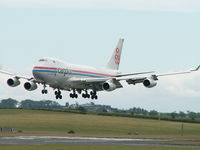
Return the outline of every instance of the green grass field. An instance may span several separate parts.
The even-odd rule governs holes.
[[[58,112],[38,110],[9,109],[0,109],[0,127],[10,127],[15,129],[16,131],[21,130],[24,132],[20,133],[14,133],[10,134],[6,133],[1,133],[1,136],[14,135],[50,135],[73,136],[81,136],[104,137],[115,137],[138,138],[148,138],[183,139],[193,139],[200,140],[200,124],[184,123],[184,136],[181,136],[181,127],[182,123],[176,122],[162,121],[156,120],[140,119],[121,117],[100,116],[94,115],[87,115],[77,114],[62,112]],[[66,133],[70,130],[74,130],[76,134],[70,134]],[[139,133],[139,135],[134,135],[135,131]],[[130,135],[127,133],[131,133]]]
[[[36,149],[45,150],[103,150],[143,150],[187,150],[185,149],[196,150],[200,148],[191,147],[196,145],[200,145],[199,141],[200,139],[200,124],[184,123],[184,136],[181,136],[181,127],[182,123],[176,122],[153,120],[144,119],[140,119],[121,117],[102,116],[92,115],[86,115],[70,113],[62,112],[58,112],[39,110],[8,109],[0,109],[0,127],[8,127],[13,128],[17,131],[23,131],[21,132],[9,133],[1,132],[0,136],[32,135],[72,136],[99,137],[114,137],[137,138],[144,138],[183,139],[187,139],[192,141],[186,143],[171,143],[173,144],[172,147],[156,146],[117,146],[85,145],[0,145],[0,149],[5,150],[34,150]],[[182,144],[192,146],[187,148],[181,147],[177,147],[173,146],[175,144],[181,146]],[[74,130],[76,134],[68,134],[68,130]],[[139,133],[139,135],[134,135],[135,131]]]

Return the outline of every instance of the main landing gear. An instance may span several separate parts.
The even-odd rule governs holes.
[[[83,90],[86,92],[84,93],[82,93],[82,97],[85,98],[98,99],[97,92],[94,90],[90,92],[90,93],[89,95],[87,90]],[[78,98],[78,94],[76,94],[76,90],[74,88],[72,94],[71,92],[69,96],[72,98]],[[77,90],[78,93],[81,94],[81,90]]]
[[[75,90],[73,88],[73,93],[70,93],[70,97],[73,98],[78,98],[78,95],[77,95]]]
[[[87,90],[84,91],[86,92],[82,94],[82,97],[85,98],[90,98],[90,96],[87,91]]]
[[[55,91],[56,100],[57,99],[62,99],[61,91],[58,89],[58,91]]]
[[[96,91],[92,91],[90,92],[91,98],[92,99],[98,99],[98,97]]]
[[[87,90],[84,91],[86,92],[82,94],[82,97],[85,98],[98,99],[96,91],[91,91],[89,96],[89,94],[88,94]]]

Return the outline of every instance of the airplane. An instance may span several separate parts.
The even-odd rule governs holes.
[[[147,88],[152,88],[156,86],[158,78],[162,76],[168,76],[182,74],[190,73],[199,70],[200,66],[199,65],[196,69],[182,72],[169,73],[165,74],[157,74],[159,75],[154,74],[153,75],[154,71],[142,72],[135,73],[123,74],[119,71],[119,67],[121,58],[122,48],[124,39],[120,38],[118,42],[116,47],[113,52],[106,66],[102,68],[97,68],[89,66],[78,65],[72,64],[53,58],[46,57],[39,59],[38,64],[34,66],[32,71],[33,77],[29,78],[29,77],[20,76],[6,71],[0,70],[0,73],[6,74],[11,77],[7,80],[7,84],[11,87],[17,87],[20,83],[20,79],[24,79],[28,81],[24,83],[24,88],[28,91],[32,91],[37,89],[39,83],[43,85],[42,95],[48,93],[47,89],[47,85],[55,90],[55,99],[62,99],[61,89],[62,90],[70,91],[70,98],[78,98],[78,94],[82,94],[82,97],[85,98],[98,99],[97,92],[102,91],[106,91],[110,92],[123,87],[120,81],[124,80],[129,84],[136,84],[141,83]],[[145,74],[144,77],[138,76]],[[152,74],[147,76],[147,74]]]

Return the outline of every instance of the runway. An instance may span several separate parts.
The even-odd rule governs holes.
[[[16,136],[14,137],[0,137],[0,145],[34,145],[53,144],[59,144],[82,145],[122,145],[139,146],[137,145],[146,146],[162,146],[185,147],[200,147],[200,146],[184,145],[180,145],[174,144],[174,145],[172,144],[176,142],[180,143],[184,143],[185,141],[178,140],[174,140],[154,139],[137,139],[109,138],[100,138],[80,137],[69,137],[49,136]]]

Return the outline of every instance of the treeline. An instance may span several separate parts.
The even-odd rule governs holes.
[[[33,109],[55,109],[62,108],[62,106],[58,103],[54,101],[47,100],[37,101],[29,100],[29,99],[21,101],[22,102],[19,102],[16,100],[10,98],[8,99],[1,100],[0,104],[0,108],[23,108],[30,109],[28,108]]]
[[[63,106],[58,103],[54,101],[47,100],[37,101],[27,99],[20,102],[16,100],[9,98],[10,99],[5,99],[0,101],[0,108],[14,108],[35,109],[45,109],[51,111],[67,112],[74,113],[89,114],[93,114],[109,116],[131,117],[136,118],[152,119],[161,120],[175,121],[182,122],[187,122],[200,123],[200,113],[193,112],[189,111],[186,112],[180,111],[181,112],[164,113],[159,112],[155,110],[153,110],[149,111],[141,108],[138,108],[134,107],[126,110],[122,110],[117,108],[112,108],[111,106],[103,105],[97,105],[93,103],[80,105],[78,103],[70,105],[67,102],[65,106]]]
[[[200,113],[198,112],[199,113],[189,111],[185,112],[181,111],[177,112],[167,113],[157,112],[159,111],[153,110],[149,111],[141,108],[132,107],[134,108],[132,108],[128,110],[124,110],[120,111],[121,110],[117,111],[122,115],[120,116],[130,116],[138,118],[146,118],[150,119],[165,120],[176,121],[187,122],[191,122],[200,123]],[[116,115],[111,113],[110,115]]]

